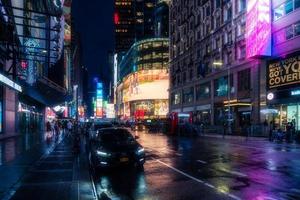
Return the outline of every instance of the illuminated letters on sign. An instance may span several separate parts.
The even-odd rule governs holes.
[[[267,73],[268,77],[268,86],[270,89],[273,88],[290,85],[298,85],[300,82],[300,56],[294,56],[268,65]]]
[[[270,12],[271,14],[271,10],[270,0],[249,0],[247,4],[246,28],[246,44],[247,58],[258,56],[271,56],[271,17]]]

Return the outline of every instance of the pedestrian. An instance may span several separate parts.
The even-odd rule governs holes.
[[[268,126],[268,122],[266,118],[263,123],[264,133],[265,134],[267,134],[268,129],[267,131],[269,124]]]
[[[51,131],[53,137],[55,133],[55,123],[53,119],[51,122]]]
[[[55,139],[57,140],[59,136],[59,128],[58,121],[55,121],[55,126],[54,124],[55,132]]]
[[[292,127],[292,123],[290,122],[288,122],[286,126],[286,142],[289,143],[291,142],[291,137]]]
[[[70,136],[72,131],[73,125],[71,121],[68,121],[67,126],[68,132],[68,136]]]
[[[274,121],[272,121],[270,122],[269,131],[269,141],[272,141],[273,137],[274,125]]]

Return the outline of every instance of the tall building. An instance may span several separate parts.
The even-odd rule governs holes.
[[[262,127],[265,120],[269,122],[274,121],[277,127],[284,128],[286,122],[298,119],[296,110],[299,100],[296,96],[298,78],[293,70],[280,72],[285,63],[296,66],[297,54],[299,47],[298,35],[299,3],[295,0],[288,1],[232,0],[223,1],[219,0],[188,1],[172,0],[170,8],[170,55],[171,59],[170,74],[170,112],[187,113],[192,114],[194,123],[203,123],[212,130],[217,131],[222,129],[225,124],[229,133],[240,134],[246,134],[245,127],[252,125],[253,134],[266,135]],[[290,94],[287,89],[294,88]],[[282,102],[291,102],[290,106]]]
[[[135,37],[135,26],[134,5],[134,0],[115,0],[114,22],[115,26],[115,52],[117,53],[122,52],[128,50],[133,43],[134,43]]]
[[[154,38],[152,39],[146,39],[135,43],[130,49],[119,65],[120,71],[120,79],[118,83],[116,95],[116,104],[118,117],[124,120],[162,118],[166,118],[168,111],[168,91],[169,83],[168,79],[169,57],[169,42],[168,38]]]
[[[280,1],[272,0],[272,42],[273,40],[272,56],[267,63],[266,69],[262,75],[263,76],[266,87],[262,89],[262,99],[266,101],[267,106],[263,107],[261,111],[268,120],[273,120],[275,125],[276,126],[284,129],[288,122],[292,122],[295,126],[296,130],[300,131],[300,88],[299,86],[300,78],[299,74],[300,64],[300,1],[296,0],[286,1]]]
[[[67,85],[68,81],[64,81],[66,70],[64,70],[64,52],[63,48],[64,38],[64,24],[63,9],[64,5],[59,1],[47,1],[47,2],[28,0],[24,1],[14,0],[1,0],[0,17],[1,30],[0,39],[0,50],[1,58],[0,65],[1,69],[0,98],[0,137],[7,137],[19,133],[40,131],[43,130],[45,122],[47,116],[46,107],[52,107],[67,101],[69,95]],[[6,35],[2,35],[3,31]]]
[[[115,31],[115,53],[126,52],[133,44],[133,43],[142,39],[149,38],[153,36],[154,32],[154,11],[156,3],[156,0],[115,0],[115,11],[114,15]]]

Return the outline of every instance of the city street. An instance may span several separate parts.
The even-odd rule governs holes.
[[[299,176],[300,164],[299,160],[294,159],[300,156],[300,146],[292,144],[284,144],[270,143],[264,140],[250,139],[249,141],[230,139],[204,137],[194,138],[173,138],[158,134],[151,134],[139,133],[140,137],[139,141],[146,149],[148,158],[144,168],[144,172],[133,170],[117,170],[110,172],[106,172],[93,179],[100,199],[146,199],[175,200],[180,199],[184,200],[201,199],[231,199],[262,200],[285,199],[285,200],[300,199],[300,194],[299,185],[300,181]]]
[[[57,142],[53,141],[47,144],[42,138],[27,137],[16,139],[10,139],[6,142],[2,142],[2,163],[0,176],[2,180],[1,185],[1,199],[95,199],[96,193],[99,200],[126,200],[134,199],[138,200],[151,199],[157,200],[228,199],[263,200],[295,200],[300,198],[299,180],[300,161],[296,159],[300,154],[300,148],[299,144],[271,143],[265,139],[249,138],[249,140],[233,138],[223,138],[214,136],[190,137],[171,137],[160,134],[151,134],[144,132],[138,132],[139,137],[138,141],[145,147],[147,159],[143,170],[123,167],[105,171],[95,174],[89,168],[84,140],[82,140],[82,150],[79,156],[72,153],[70,139],[61,137]]]

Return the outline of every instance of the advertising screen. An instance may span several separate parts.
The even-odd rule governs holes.
[[[123,92],[123,102],[126,102],[138,100],[164,99],[168,99],[168,93],[169,83],[168,74],[166,69],[161,69],[163,70],[144,70],[133,73],[128,76],[124,79]]]
[[[258,56],[271,56],[271,9],[270,0],[249,0],[247,3],[246,26],[246,52],[247,58]]]
[[[267,70],[268,84],[267,84],[269,89],[276,88],[284,86],[291,85],[299,86],[300,80],[300,56],[295,56],[269,64]]]

